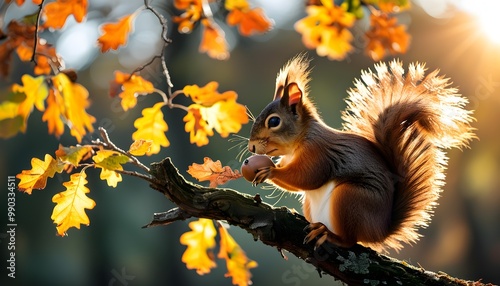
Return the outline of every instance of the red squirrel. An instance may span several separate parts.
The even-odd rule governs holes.
[[[287,62],[277,76],[274,100],[264,108],[253,124],[248,146],[250,152],[279,158],[277,164],[258,168],[253,183],[258,184],[267,181],[286,191],[293,192],[303,192],[303,212],[309,223],[305,244],[316,239],[316,248],[327,240],[340,246],[347,247],[360,243],[378,250],[391,248],[399,251],[403,243],[412,244],[420,238],[416,228],[427,226],[444,182],[444,171],[447,160],[444,149],[452,147],[466,147],[475,136],[470,125],[472,112],[464,109],[467,99],[458,94],[456,89],[449,87],[449,82],[435,71],[425,76],[425,67],[420,64],[410,64],[406,73],[401,62],[394,60],[388,64],[380,63],[375,65],[375,71],[362,71],[361,80],[355,80],[355,88],[348,91],[347,108],[342,114],[343,130],[337,130],[326,125],[308,96],[309,62],[302,54]]]

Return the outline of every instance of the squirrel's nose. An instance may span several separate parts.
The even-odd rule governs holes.
[[[254,143],[253,145],[250,141],[249,143],[248,148],[250,152],[255,153],[256,147]]]

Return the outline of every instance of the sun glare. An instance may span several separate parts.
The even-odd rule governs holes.
[[[483,32],[487,35],[490,40],[496,44],[500,45],[500,29],[497,27],[500,27],[500,0],[463,0],[460,5],[463,10],[474,15],[477,19],[480,25]]]

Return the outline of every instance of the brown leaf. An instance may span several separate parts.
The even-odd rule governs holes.
[[[199,181],[210,181],[210,187],[214,188],[220,185],[227,183],[228,181],[237,179],[243,176],[236,170],[233,171],[228,165],[223,167],[220,161],[218,160],[214,162],[211,158],[205,157],[204,159],[204,163],[202,164],[193,163],[192,165],[188,167],[188,173]]]

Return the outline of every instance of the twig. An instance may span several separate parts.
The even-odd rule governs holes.
[[[118,147],[111,141],[107,132],[103,127],[99,127],[100,134],[104,141],[104,143],[98,140],[93,143],[98,144],[120,153],[128,157],[133,161],[131,162],[145,171],[149,173],[150,169],[139,161],[136,157],[129,153]],[[124,174],[127,174],[132,175],[128,173],[124,172]],[[146,176],[144,177],[148,178],[150,177]]]
[[[35,27],[34,40],[33,55],[32,53],[31,63],[32,61],[35,65],[37,64],[36,59],[36,51],[38,43],[38,33],[40,17],[42,10],[44,2],[44,0],[42,0],[38,6],[39,7],[36,19]]]
[[[153,216],[153,220],[149,223],[147,225],[143,226],[143,228],[147,228],[155,226],[163,225],[167,225],[173,222],[181,220],[185,220],[192,217],[181,209],[179,208],[174,208],[166,212],[159,213],[155,213]]]
[[[168,87],[168,95],[172,94],[171,93],[171,90],[173,86],[169,72],[166,63],[164,51],[168,45],[172,42],[168,37],[168,23],[166,19],[155,9],[150,5],[149,0],[144,0],[144,4],[147,10],[149,10],[156,16],[159,21],[161,26],[162,26],[162,38],[164,43],[162,49],[160,59],[161,57],[161,61],[163,72],[165,76]],[[155,56],[156,59],[159,56]]]
[[[126,175],[140,178],[145,180],[149,182],[151,182],[153,181],[152,177],[149,176],[141,173],[136,172],[136,171],[118,170],[114,170],[114,172],[120,173]]]

